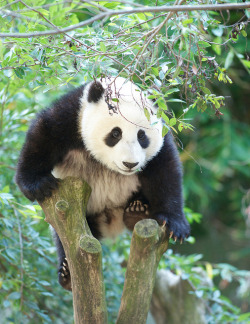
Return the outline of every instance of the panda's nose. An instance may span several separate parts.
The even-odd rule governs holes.
[[[134,163],[126,162],[122,162],[124,165],[125,166],[130,169],[134,168],[137,164],[138,165],[139,162]]]

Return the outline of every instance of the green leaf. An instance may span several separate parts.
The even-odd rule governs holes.
[[[233,61],[234,55],[234,54],[233,50],[230,50],[226,58],[225,63],[225,69],[228,69],[231,65]]]
[[[228,82],[232,84],[233,82],[227,74],[226,77],[226,78]]]
[[[16,300],[20,299],[21,295],[20,292],[13,292],[8,296],[8,299],[15,300]]]
[[[164,93],[164,97],[166,97],[175,92],[179,92],[180,90],[177,88],[173,88],[168,90]]]
[[[24,70],[22,69],[24,68],[19,67],[15,69],[14,70],[15,73],[18,78],[23,79],[23,77],[25,74]]]
[[[150,95],[146,97],[149,99],[156,99],[156,96],[158,95]]]
[[[244,30],[242,30],[241,33],[243,37],[247,37],[247,32]]]
[[[174,98],[172,99],[168,99],[167,102],[177,102],[184,103],[186,102],[180,99],[176,99]]]
[[[207,42],[203,41],[198,41],[198,45],[201,47],[205,47],[203,48],[209,47],[212,45]]]
[[[146,19],[146,15],[145,17],[144,13],[137,13],[136,16],[141,20],[145,21]]]
[[[40,283],[39,284],[43,285],[44,286],[49,286],[52,284],[47,281],[42,280],[38,282]]]
[[[106,44],[105,46],[104,42],[100,42],[100,48],[102,52],[106,53],[107,48],[106,50]]]
[[[144,113],[148,121],[150,120],[150,114],[148,110],[149,109],[144,108]]]
[[[159,71],[158,68],[152,67],[151,68],[155,76],[158,76],[159,75]]]
[[[165,77],[165,73],[161,70],[159,73],[159,77],[162,81]]]
[[[167,134],[169,130],[167,126],[163,125],[162,133],[162,137],[163,137]]]
[[[250,61],[246,60],[241,60],[241,61],[246,68],[249,69],[250,67]]]
[[[182,67],[178,66],[175,71],[172,78],[174,79],[180,74],[181,68]]]
[[[158,98],[155,103],[159,106],[159,108],[163,109],[164,110],[168,110],[168,108],[163,98]]]
[[[191,17],[190,19],[186,19],[182,21],[181,22],[183,26],[185,26],[193,22],[193,20]]]
[[[171,127],[175,125],[176,123],[176,118],[171,118],[169,122],[169,123]]]
[[[167,115],[163,112],[162,112],[161,116],[166,123],[167,124],[169,125],[169,119]]]
[[[210,95],[211,93],[211,92],[208,88],[204,87],[200,87],[201,89],[205,94]]]
[[[178,129],[180,133],[183,129],[183,124],[181,123],[179,123],[178,128]]]
[[[241,321],[249,320],[250,318],[250,312],[242,314],[238,317],[238,321],[240,322]]]

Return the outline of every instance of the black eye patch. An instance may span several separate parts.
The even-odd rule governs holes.
[[[142,148],[146,149],[148,147],[150,143],[149,139],[146,134],[145,131],[140,129],[137,134],[137,137],[138,141]]]
[[[120,140],[122,137],[122,131],[119,127],[115,127],[115,129],[114,127],[108,135],[107,133],[107,135],[104,139],[105,144],[110,147],[114,147]]]

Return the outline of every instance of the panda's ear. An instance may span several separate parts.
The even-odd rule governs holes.
[[[88,93],[88,95],[87,99],[89,103],[93,102],[96,103],[100,100],[104,92],[104,89],[102,85],[99,81],[93,81],[90,86]]]

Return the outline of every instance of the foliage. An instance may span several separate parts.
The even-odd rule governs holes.
[[[36,37],[18,38],[19,33],[33,33],[51,30],[57,32],[56,26],[63,28],[81,23],[107,10],[111,11],[152,6],[152,1],[146,0],[129,2],[123,1],[55,1],[39,0],[35,2],[30,1],[1,1],[0,33],[14,33],[17,37],[0,37],[0,100],[1,104],[0,135],[0,231],[1,235],[0,246],[0,292],[1,318],[7,323],[72,323],[72,302],[70,293],[62,291],[57,283],[55,251],[47,226],[44,222],[39,206],[30,204],[17,189],[14,180],[15,166],[30,121],[38,111],[68,89],[88,80],[106,75],[119,75],[132,79],[148,92],[150,98],[156,101],[159,108],[158,113],[165,121],[164,134],[170,129],[179,137],[185,148],[181,153],[185,171],[185,195],[189,208],[185,209],[189,221],[193,223],[194,233],[199,237],[195,224],[201,221],[200,214],[191,211],[198,210],[205,216],[205,220],[214,220],[214,215],[227,227],[234,225],[242,230],[236,232],[230,227],[232,240],[237,236],[237,243],[246,240],[247,208],[250,196],[247,192],[247,167],[249,160],[247,134],[249,127],[246,123],[247,114],[243,108],[249,97],[249,62],[247,54],[247,11],[239,10],[231,12],[201,11],[179,12],[178,15],[168,12],[131,12],[121,15],[115,14],[67,32]],[[207,319],[209,323],[222,322],[247,323],[248,314],[240,314],[239,308],[223,297],[215,284],[204,286],[204,276],[221,283],[239,282],[238,294],[245,303],[249,295],[245,287],[249,287],[249,274],[226,264],[202,263],[200,255],[180,256],[169,251],[161,262],[161,267],[167,267],[191,281],[195,288],[195,293],[206,302],[208,309]],[[125,271],[120,265],[128,254],[130,239],[125,235],[116,242],[109,242],[104,245],[104,269],[108,304],[111,324],[116,315]],[[172,1],[157,0],[157,6],[175,5]],[[204,246],[191,245],[200,253],[206,253]],[[237,251],[236,261],[250,250]],[[241,201],[245,202],[244,208],[245,222],[241,212]],[[202,269],[203,276],[193,271],[194,267]],[[201,4],[198,0],[187,2],[191,5]],[[232,99],[228,100],[229,88],[233,91]],[[196,242],[193,236],[189,241]],[[178,4],[186,3],[182,0]]]
[[[246,283],[246,278],[249,282],[250,275],[250,271],[242,271],[228,264],[212,264],[208,262],[202,262],[203,254],[192,254],[184,258],[183,256],[177,254],[173,254],[173,250],[169,249],[166,253],[161,262],[160,267],[164,268],[168,268],[175,273],[181,276],[183,280],[187,280],[192,284],[194,291],[189,293],[194,293],[198,298],[202,298],[206,305],[207,311],[206,317],[207,323],[248,323],[245,320],[249,319],[249,313],[240,315],[240,309],[232,304],[230,300],[221,294],[221,291],[214,285],[213,281],[217,276],[221,280],[228,282],[235,281],[239,283],[238,293]]]

